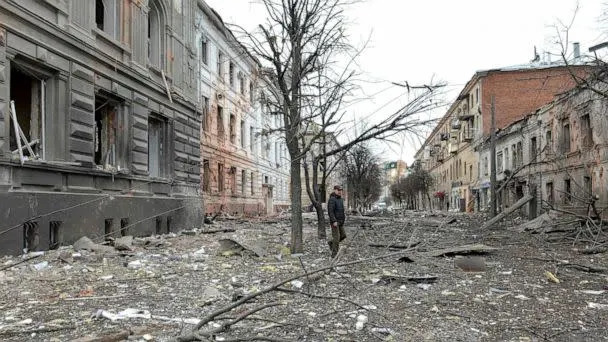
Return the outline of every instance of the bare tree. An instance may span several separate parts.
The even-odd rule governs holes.
[[[351,149],[347,154],[345,162],[345,170],[349,192],[349,198],[351,206],[359,211],[367,208],[374,202],[378,200],[381,194],[381,171],[378,158],[366,144],[359,144]]]
[[[284,135],[290,159],[290,186],[292,215],[291,252],[302,253],[302,196],[301,166],[304,158],[314,145],[331,130],[338,133],[347,130],[342,119],[345,113],[340,109],[345,95],[351,92],[355,74],[348,68],[338,68],[340,57],[352,50],[347,40],[344,9],[354,1],[344,0],[260,0],[267,12],[267,21],[251,32],[243,32],[248,47],[264,66],[260,79],[265,85],[266,95],[265,100],[272,113],[282,118]],[[320,160],[339,154],[360,142],[376,138],[385,139],[400,131],[411,129],[424,123],[415,115],[436,105],[430,101],[435,93],[435,87],[426,86],[420,89],[407,89],[417,93],[413,100],[379,124],[372,125],[352,141],[315,156],[312,165],[320,164]],[[309,135],[311,125],[320,125],[321,129]]]

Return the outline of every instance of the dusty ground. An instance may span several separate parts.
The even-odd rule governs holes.
[[[607,254],[584,255],[571,242],[549,243],[544,235],[506,231],[511,221],[481,232],[482,217],[457,214],[408,213],[399,217],[349,218],[345,243],[338,262],[346,262],[395,252],[385,247],[369,247],[370,243],[407,245],[411,242],[421,242],[415,249],[395,256],[337,268],[321,277],[301,278],[302,283],[290,282],[283,288],[304,293],[270,292],[226,314],[203,329],[211,329],[261,304],[275,303],[279,305],[262,310],[215,336],[215,340],[246,340],[256,336],[273,337],[277,340],[306,341],[608,341],[608,275],[602,272],[591,273],[574,264],[598,267],[608,267]],[[233,220],[216,223],[212,228],[236,227],[236,232],[227,233],[165,236],[137,240],[132,252],[75,252],[71,247],[46,253],[25,263],[0,271],[0,341],[67,341],[85,336],[101,336],[120,331],[131,331],[130,340],[166,340],[189,331],[200,318],[246,295],[293,275],[330,264],[328,246],[316,238],[311,215],[306,220],[304,256],[289,256],[287,245],[289,240],[288,218],[267,222],[240,222]],[[456,267],[454,256],[431,257],[432,251],[466,244],[480,244],[501,248],[483,256],[487,268],[485,272],[467,273]],[[218,255],[220,238],[233,238],[247,243],[262,256],[253,256],[248,253]],[[437,276],[436,282],[421,284],[400,277],[412,277]],[[0,261],[0,269],[23,260],[19,257],[7,257]],[[544,274],[551,271],[561,282],[551,283]],[[136,309],[120,317],[113,316],[126,309]],[[403,262],[405,255],[414,262]]]

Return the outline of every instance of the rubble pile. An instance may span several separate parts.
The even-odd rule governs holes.
[[[216,341],[263,338],[287,341],[416,341],[493,340],[516,341],[563,340],[607,340],[608,333],[604,327],[608,314],[608,259],[605,253],[584,254],[576,247],[557,246],[528,233],[514,233],[503,229],[480,230],[483,216],[421,212],[407,212],[372,217],[350,216],[346,225],[348,235],[337,260],[330,260],[327,244],[317,239],[313,213],[305,218],[305,254],[290,255],[289,218],[251,222],[226,220],[176,234],[147,237],[123,237],[114,241],[112,246],[97,243],[85,237],[73,245],[46,252],[34,252],[21,256],[5,257],[0,260],[0,339],[4,341],[42,340],[47,341],[167,341],[186,336],[198,325],[203,336]],[[235,306],[219,315],[218,310]]]

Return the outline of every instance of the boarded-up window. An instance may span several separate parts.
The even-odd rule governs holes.
[[[204,65],[208,65],[208,41],[206,37],[203,37],[201,40],[201,61]]]
[[[126,167],[126,158],[123,143],[125,135],[129,133],[123,123],[124,119],[123,112],[125,107],[117,99],[98,93],[95,97],[95,125],[94,148],[94,163],[104,168],[117,168],[121,166]]]

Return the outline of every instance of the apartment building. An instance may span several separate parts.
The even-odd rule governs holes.
[[[553,207],[582,215],[600,216],[605,219],[607,215],[604,210],[608,206],[607,179],[604,172],[608,166],[608,145],[605,137],[601,134],[603,127],[607,127],[608,119],[605,115],[608,109],[608,99],[605,95],[608,89],[604,81],[591,82],[591,88],[576,88],[520,120],[508,126],[497,134],[497,179],[502,190],[498,192],[499,206],[503,208],[508,207],[527,194],[533,195],[533,200],[520,210],[522,214],[534,217],[543,211]],[[485,161],[490,156],[489,143],[485,142],[480,154]],[[484,177],[483,181],[488,181],[488,177]]]
[[[120,0],[39,0],[5,0],[0,3],[0,204],[0,252],[19,253],[23,250],[55,248],[62,244],[68,244],[85,235],[97,241],[110,237],[161,233],[200,225],[202,216],[202,200],[199,189],[200,175],[200,151],[199,134],[202,115],[197,105],[196,48],[193,20],[197,2],[193,0],[152,0],[142,1]]]
[[[266,83],[261,80],[261,66],[225,25],[218,13],[200,1],[196,13],[196,33],[199,82],[198,89],[204,117],[201,136],[202,148],[202,179],[201,186],[205,199],[205,213],[210,214],[221,212],[233,214],[260,215],[272,214],[289,206],[289,160],[284,139],[281,134],[282,120],[281,115],[273,115],[265,104],[264,87]]]
[[[432,200],[432,207],[445,210],[472,211],[485,210],[486,199],[489,195],[489,183],[480,179],[481,161],[479,154],[480,146],[490,133],[492,104],[494,101],[495,125],[497,129],[503,128],[522,118],[526,114],[551,101],[556,95],[566,92],[575,85],[572,74],[580,76],[585,75],[588,67],[583,65],[575,65],[567,66],[562,63],[552,62],[533,62],[529,64],[477,72],[467,83],[415,156],[422,164],[423,168],[431,173],[435,181],[431,196]]]

